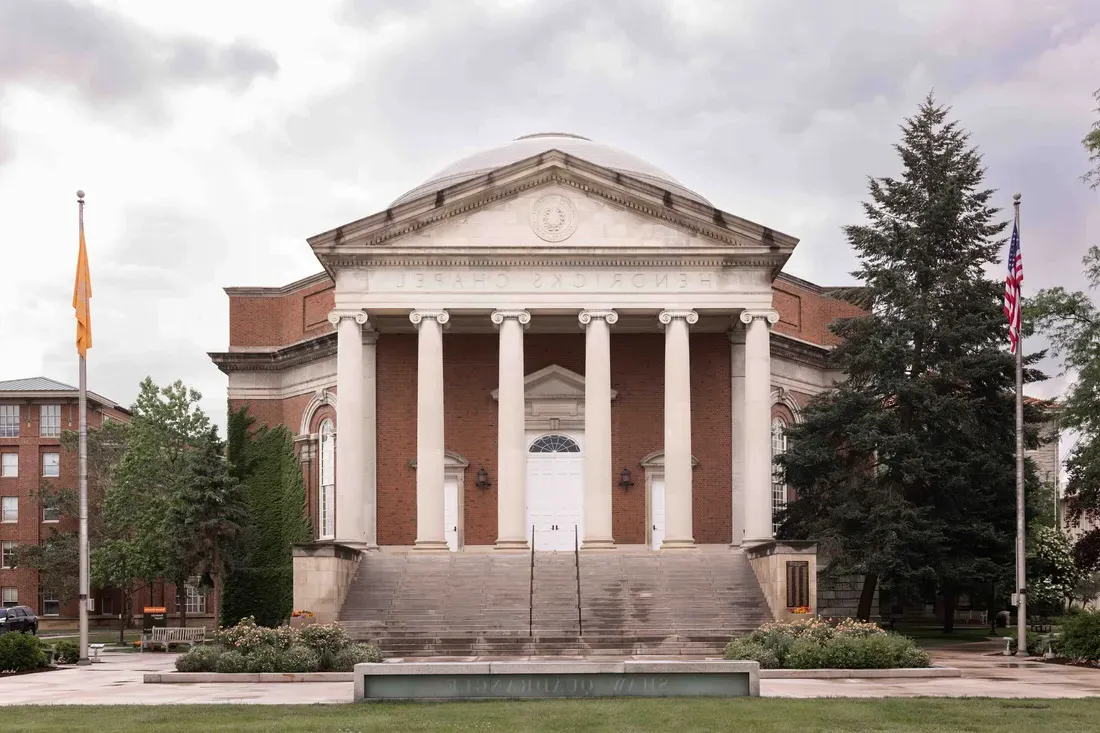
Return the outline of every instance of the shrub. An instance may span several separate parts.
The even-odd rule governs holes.
[[[812,638],[803,638],[794,640],[790,647],[783,667],[791,669],[815,669],[824,667],[825,652],[824,645],[819,641]]]
[[[300,634],[298,629],[287,625],[282,625],[273,629],[273,633],[276,640],[276,648],[280,650],[285,650],[300,643]]]
[[[301,644],[311,649],[320,655],[328,653],[334,654],[349,646],[352,642],[346,631],[337,622],[327,624],[313,624],[305,626],[299,629],[299,640]]]
[[[335,653],[330,667],[333,672],[352,672],[355,665],[361,663],[377,663],[382,661],[382,655],[380,650],[377,646],[369,644],[353,644]]]
[[[80,654],[79,644],[70,640],[60,640],[54,646],[54,651],[57,664],[73,664],[79,661],[79,652]]]
[[[279,655],[279,672],[298,673],[314,672],[320,670],[320,659],[318,654],[308,647],[299,645],[290,648]]]
[[[48,665],[48,659],[41,641],[34,635],[10,632],[0,636],[0,672],[19,672],[32,670]]]
[[[268,673],[278,671],[279,662],[278,658],[279,654],[275,647],[266,645],[262,645],[252,649],[246,657],[247,672],[256,673]]]
[[[264,645],[274,647],[281,643],[281,639],[274,629],[257,625],[254,618],[249,617],[242,620],[234,626],[222,629],[215,633],[215,641],[228,650],[234,650],[246,655],[254,649]]]
[[[1064,617],[1060,622],[1062,635],[1059,647],[1062,655],[1072,660],[1100,661],[1100,612],[1083,612]]]
[[[746,639],[735,639],[727,644],[723,653],[723,657],[728,660],[745,660],[758,662],[762,670],[780,667],[779,659],[774,650],[759,642]]]
[[[217,671],[217,663],[223,651],[219,646],[198,646],[179,656],[175,662],[175,667],[178,672],[199,672],[208,673]]]
[[[1046,645],[1042,640],[1048,635],[1029,630],[1026,633],[1027,650],[1030,655],[1039,655],[1046,651]],[[1018,630],[1014,628],[1010,630],[1009,635],[1013,640],[1013,649],[1017,646],[1016,641],[1018,638]]]
[[[866,669],[873,668],[925,667],[930,664],[929,657],[908,638],[887,632],[875,624],[847,619],[834,624],[817,618],[805,618],[792,621],[766,623],[746,636],[732,641],[727,646],[723,656],[728,659],[748,659],[758,661],[762,668],[776,667],[797,669],[826,668]]]
[[[221,673],[241,673],[249,671],[246,656],[239,651],[229,650],[221,654],[217,659],[215,667],[216,672]]]

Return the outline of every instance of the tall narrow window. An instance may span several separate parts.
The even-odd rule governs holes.
[[[44,404],[40,406],[40,437],[58,437],[61,433],[61,405],[57,404]]]
[[[18,605],[18,589],[14,587],[5,587],[0,590],[0,603],[4,607],[9,607]]]
[[[18,477],[18,453],[12,452],[0,454],[0,477],[11,478]]]
[[[773,517],[773,535],[777,532],[779,526],[775,519],[779,512],[785,508],[787,501],[787,484],[782,470],[777,466],[773,466],[772,491]],[[787,450],[786,422],[780,416],[772,419],[771,436],[772,454],[773,462],[776,457],[784,455]]]
[[[59,477],[59,463],[60,453],[42,453],[42,477]]]
[[[320,539],[332,539],[335,535],[334,510],[335,504],[335,436],[333,424],[331,420],[326,419],[320,425],[320,478],[319,507]]]
[[[10,568],[14,567],[14,557],[16,546],[15,541],[4,541],[0,543],[0,568]]]
[[[20,418],[19,405],[0,405],[0,437],[19,437],[20,433]]]
[[[10,496],[0,498],[0,521],[7,523],[14,523],[18,521],[18,497]]]

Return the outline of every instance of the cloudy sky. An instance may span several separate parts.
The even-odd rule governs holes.
[[[95,336],[88,369],[92,389],[129,404],[141,378],[182,379],[204,392],[206,409],[222,421],[226,381],[204,354],[228,345],[226,285],[280,285],[319,270],[304,238],[376,211],[457,157],[536,131],[571,131],[630,151],[655,163],[723,209],[802,238],[787,271],[820,284],[847,283],[855,262],[839,228],[860,221],[867,175],[893,175],[898,124],[931,89],[973,133],[1006,211],[1014,191],[1022,190],[1027,291],[1056,284],[1080,287],[1080,257],[1100,232],[1100,195],[1078,181],[1088,162],[1080,141],[1095,117],[1092,93],[1100,84],[1100,4],[1092,0],[849,0],[827,4],[777,0],[318,0],[309,3],[265,0],[2,0],[0,15],[0,380],[41,374],[76,383],[71,292],[77,245],[75,189],[86,189]],[[1052,380],[1035,393],[1056,395],[1060,382]]]

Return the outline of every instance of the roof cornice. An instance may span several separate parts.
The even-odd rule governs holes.
[[[321,271],[283,286],[270,287],[258,286],[234,286],[222,288],[227,295],[234,296],[271,297],[284,296],[294,292],[327,282],[331,283],[331,278],[327,272]]]
[[[208,352],[208,356],[225,375],[235,371],[265,371],[286,369],[336,354],[337,335],[334,331],[313,338],[307,339],[285,347],[275,347],[265,350],[222,352]]]

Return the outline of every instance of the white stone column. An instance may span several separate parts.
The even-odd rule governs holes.
[[[732,509],[731,525],[732,529],[731,545],[740,546],[744,537],[744,450],[743,434],[745,389],[745,329],[740,320],[734,318],[729,332],[731,369],[731,403]]]
[[[584,506],[583,549],[610,549],[614,547],[612,528],[612,466],[610,328],[619,318],[614,310],[582,310],[578,317],[586,333],[585,379]]]
[[[698,321],[698,314],[692,310],[665,310],[660,313],[658,318],[665,328],[664,433],[665,495],[665,513],[666,533],[661,549],[681,549],[694,547],[692,511],[691,414],[690,357],[689,327]]]
[[[444,518],[444,435],[443,352],[442,329],[449,319],[449,314],[443,310],[415,310],[410,315],[410,320],[418,328],[417,433],[417,468],[416,485],[417,507],[417,535],[415,550],[448,551],[445,535]]]
[[[327,318],[337,329],[337,389],[338,397],[337,410],[335,540],[359,548],[366,547],[367,539],[364,522],[366,456],[364,450],[364,369],[362,339],[362,326],[367,323],[367,314],[360,310],[333,310]]]
[[[363,518],[366,549],[377,549],[377,388],[376,381],[377,373],[376,358],[378,334],[368,325],[363,330],[363,360],[364,450],[364,491]]]
[[[771,394],[770,327],[779,321],[775,310],[745,310],[740,315],[740,320],[747,326],[745,340],[745,366],[742,440],[744,464],[743,476],[744,506],[744,544],[749,545],[769,541],[773,538],[771,488],[773,470],[772,463],[770,431],[771,427]]]
[[[498,310],[491,313],[491,320],[499,328],[498,404],[498,464],[497,468],[498,516],[498,536],[495,547],[501,550],[527,550],[526,531],[526,465],[524,355],[523,334],[532,317],[526,310]]]

